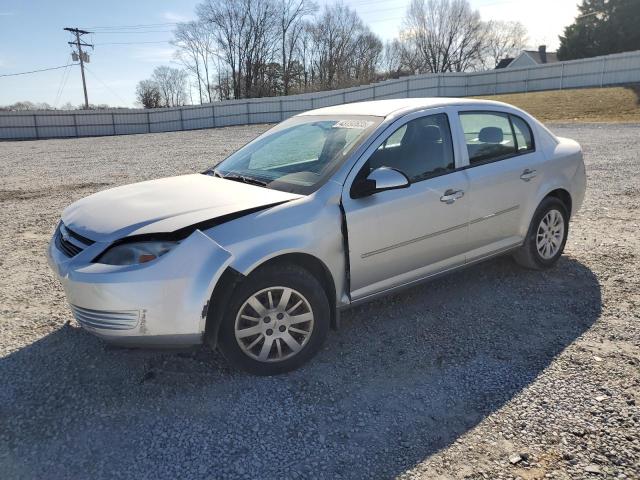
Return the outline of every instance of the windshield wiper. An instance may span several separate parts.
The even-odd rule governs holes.
[[[222,178],[224,177],[218,172],[215,169],[211,168],[201,173],[204,175],[212,176]]]
[[[250,177],[237,174],[227,174],[221,177],[224,179],[241,182],[244,183],[254,185],[265,187],[269,184],[267,182]]]

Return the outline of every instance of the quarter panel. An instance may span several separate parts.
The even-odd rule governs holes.
[[[551,192],[558,189],[563,189],[569,192],[572,200],[572,215],[580,208],[585,191],[586,181],[581,149],[577,142],[567,139],[561,139],[545,161],[545,168],[535,195],[523,213],[520,231],[523,236],[527,233],[533,215],[540,202]]]

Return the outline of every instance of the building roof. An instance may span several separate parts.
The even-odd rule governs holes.
[[[501,60],[500,61],[496,66],[495,69],[500,69],[505,68],[515,59],[511,57],[508,57]]]
[[[535,62],[539,64],[548,63],[555,63],[559,61],[557,57],[557,52],[546,52],[546,62],[543,62],[538,50],[523,50],[523,52],[529,55]]]
[[[385,117],[395,113],[405,113],[416,110],[456,105],[474,105],[497,106],[505,106],[504,103],[492,101],[461,98],[433,97],[428,98],[415,98],[391,99],[350,103],[321,108],[304,112],[298,115],[352,115],[375,116]]]
[[[559,62],[556,52],[546,52],[546,46],[542,45],[538,50],[523,50],[514,58],[505,58],[501,60],[495,68],[496,69],[501,69],[511,67],[516,63],[524,56],[528,57],[532,61],[536,64],[556,63]],[[541,54],[541,51],[546,53]],[[544,54],[544,62],[543,60],[543,56]]]

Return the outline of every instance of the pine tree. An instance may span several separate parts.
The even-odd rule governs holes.
[[[558,57],[562,60],[568,60],[622,52],[627,51],[640,50],[640,0],[583,0],[583,4],[579,6],[579,15],[573,24],[565,28],[564,35],[560,37],[561,44],[558,50]]]

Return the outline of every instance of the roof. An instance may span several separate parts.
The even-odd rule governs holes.
[[[500,69],[505,68],[515,59],[512,57],[508,57],[501,60],[500,61],[496,66],[495,69]]]
[[[352,115],[375,116],[385,117],[395,113],[406,112],[424,109],[455,105],[483,105],[504,106],[505,104],[493,101],[442,97],[432,97],[430,98],[412,98],[379,100],[342,104],[303,112],[298,116],[313,115]]]
[[[523,50],[523,52],[529,55],[535,62],[539,64],[548,63],[555,63],[559,61],[557,57],[557,52],[546,52],[546,62],[543,62],[538,50]]]

